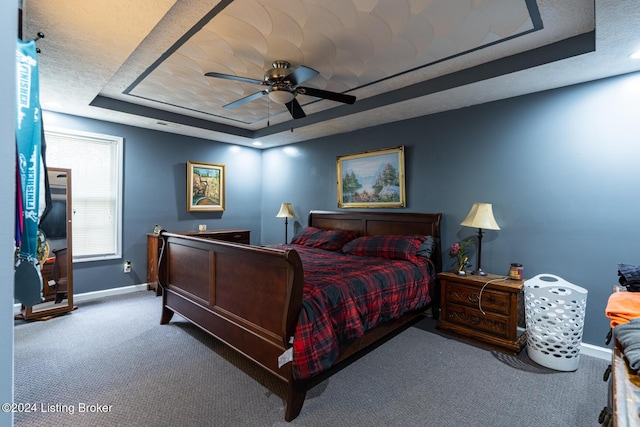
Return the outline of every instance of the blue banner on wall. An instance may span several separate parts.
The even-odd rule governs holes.
[[[42,301],[42,280],[38,262],[36,258],[40,195],[42,174],[41,149],[42,125],[39,98],[38,64],[35,41],[24,42],[18,39],[16,54],[17,76],[17,115],[16,132],[18,180],[17,194],[21,196],[21,205],[17,207],[16,216],[22,218],[22,230],[17,230],[16,234],[19,239],[16,243],[19,247],[19,258],[17,262],[14,281],[15,291],[15,298],[25,306],[32,306]]]

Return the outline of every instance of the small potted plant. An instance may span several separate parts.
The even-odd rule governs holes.
[[[469,258],[467,254],[467,248],[472,244],[472,239],[467,239],[459,242],[454,243],[450,249],[450,255],[454,260],[454,265],[459,275],[466,275],[465,268],[470,267]]]

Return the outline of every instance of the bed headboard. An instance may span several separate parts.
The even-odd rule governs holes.
[[[436,238],[436,248],[433,260],[438,272],[442,270],[441,248],[440,241],[441,236],[440,229],[442,213],[375,212],[365,211],[326,211],[312,210],[309,215],[308,225],[317,228],[332,230],[336,229],[353,231],[362,236],[407,234],[430,235]]]

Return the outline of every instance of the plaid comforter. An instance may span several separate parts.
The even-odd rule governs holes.
[[[424,307],[430,302],[429,285],[434,279],[432,263],[424,257],[417,263],[406,261],[348,255],[299,245],[286,245],[298,252],[303,263],[305,279],[302,308],[293,343],[293,376],[298,379],[308,378],[331,367],[338,358],[339,341],[360,337],[368,330],[382,323],[399,317],[406,312]]]

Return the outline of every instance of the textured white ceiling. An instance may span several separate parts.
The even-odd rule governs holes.
[[[235,0],[145,76],[128,94],[237,121],[243,124],[257,124],[253,128],[265,126],[271,109],[274,113],[286,111],[280,104],[267,105],[269,98],[264,97],[234,109],[223,109],[224,105],[262,90],[260,86],[250,83],[216,79],[203,76],[209,71],[261,80],[264,73],[274,60],[286,60],[294,67],[304,65],[319,71],[319,75],[304,84],[320,89],[343,93],[464,53],[534,29],[524,0],[495,0],[476,2],[443,0],[423,1],[373,1],[349,0],[312,2],[300,0]],[[300,95],[297,100],[303,105],[316,99]],[[383,82],[379,89],[384,91],[387,85]]]
[[[41,97],[45,109],[248,146],[258,136],[265,147],[281,145],[570,84],[638,70],[640,63],[625,58],[632,48],[640,47],[637,25],[640,20],[640,2],[608,0],[538,0],[539,17],[530,17],[526,0],[226,0],[221,2],[208,0],[92,0],[84,3],[58,0],[25,0],[24,39],[44,31],[46,38],[39,41]],[[293,121],[285,108],[262,97],[230,111],[222,106],[262,89],[258,85],[203,76],[208,71],[259,79],[277,58],[320,71],[304,85],[354,95],[358,98],[353,106],[297,95],[308,117]],[[564,59],[561,52],[545,59],[550,46],[560,45],[592,33],[596,28],[595,51]],[[531,55],[515,57],[518,53],[540,48]]]

